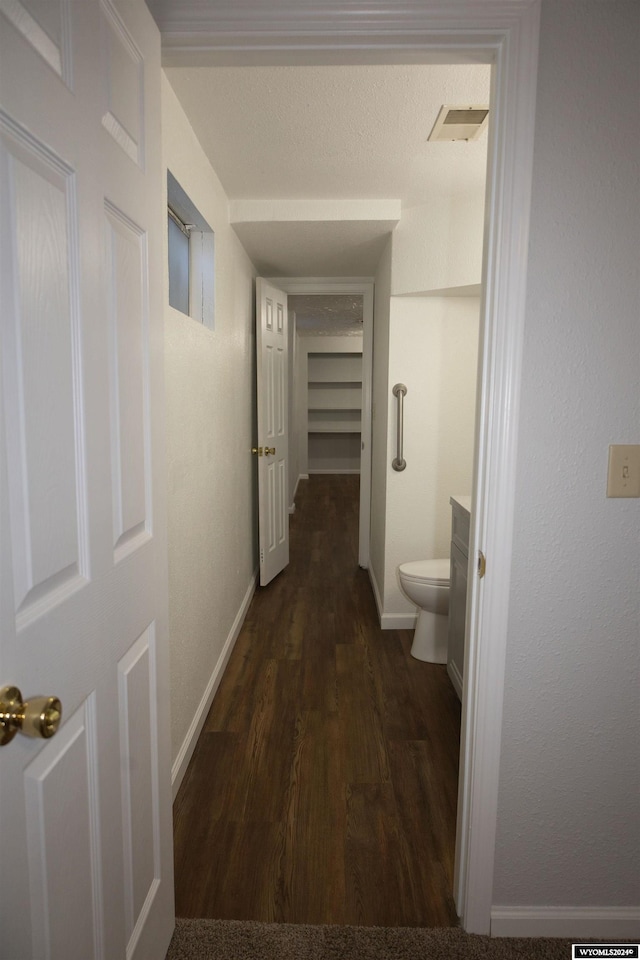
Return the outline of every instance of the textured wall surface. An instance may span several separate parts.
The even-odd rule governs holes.
[[[480,184],[472,194],[434,196],[428,204],[403,209],[401,220],[392,235],[390,291],[376,281],[376,315],[374,327],[374,401],[377,421],[374,425],[374,461],[372,511],[372,563],[385,619],[390,618],[388,625],[411,624],[416,609],[401,592],[396,567],[403,561],[449,556],[450,512],[449,495],[471,493],[474,441],[479,303],[478,297],[405,297],[400,294],[460,288],[481,283],[485,188]],[[390,391],[396,382],[405,383],[409,391],[405,400],[404,447],[408,468],[399,474],[390,467],[395,454],[397,401]],[[384,430],[380,416],[384,409],[386,420]],[[380,303],[391,291],[390,303]]]
[[[412,560],[449,557],[451,516],[449,497],[456,494],[469,495],[472,487],[478,339],[479,301],[477,297],[463,298],[392,297],[391,302],[388,409],[388,454],[385,467],[387,477],[384,594],[385,616],[415,614],[415,607],[400,590],[396,571],[399,563]],[[404,403],[404,456],[408,465],[402,473],[392,470],[391,459],[395,455],[397,402],[390,388],[399,381],[408,386]]]
[[[228,222],[228,201],[170,86],[163,75],[162,106],[164,165],[170,169],[215,232],[216,279],[214,332],[171,308],[165,290],[167,455],[168,465],[169,609],[171,673],[172,761],[176,758],[250,584],[257,558],[255,526],[254,466],[251,453],[255,400],[254,379],[253,268]]]
[[[633,0],[544,1],[542,15],[517,491],[501,764],[494,904],[621,906],[640,903],[640,749],[640,661],[640,499],[606,499],[607,444],[640,442],[640,292],[638,274],[640,244],[638,103],[639,93],[640,6]],[[598,124],[581,122],[587,115],[598,118]]]
[[[481,280],[484,216],[484,187],[480,184],[476,191],[465,195],[443,194],[434,197],[425,205],[403,209],[402,216],[393,236],[393,270],[392,291],[394,295],[446,289],[479,284]]]

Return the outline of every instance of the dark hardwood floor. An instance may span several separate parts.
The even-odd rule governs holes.
[[[460,716],[460,705],[443,666],[422,663],[410,657],[411,631],[380,631],[369,578],[357,562],[358,476],[313,476],[299,485],[296,514],[291,518],[291,559],[289,567],[267,587],[257,589],[174,806],[177,916],[303,923],[448,926],[457,922],[452,896]]]

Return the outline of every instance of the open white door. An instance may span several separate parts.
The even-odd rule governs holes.
[[[6,880],[0,900],[0,954],[9,960],[157,960],[165,954],[174,924],[167,702],[166,550],[161,439],[163,392],[159,34],[143,1],[0,0],[0,337],[0,687],[18,687],[26,701],[39,694],[59,696],[63,711],[60,729],[49,739],[28,738],[20,732],[0,749],[0,858]],[[15,689],[4,698],[1,736],[11,733],[6,714],[18,706]]]
[[[289,563],[288,464],[288,347],[287,295],[259,277],[256,282],[257,415],[258,445],[255,450],[258,456],[260,578],[260,585],[267,585]]]

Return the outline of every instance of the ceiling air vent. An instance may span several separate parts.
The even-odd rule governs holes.
[[[454,107],[445,105],[441,108],[437,120],[427,140],[432,141],[477,140],[486,127],[488,122],[489,107],[484,106]]]

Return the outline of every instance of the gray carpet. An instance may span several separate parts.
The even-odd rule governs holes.
[[[166,960],[459,960],[525,960],[568,960],[571,956],[571,941],[558,939],[491,938],[467,934],[455,928],[396,928],[341,926],[322,926],[212,920],[178,920]]]

